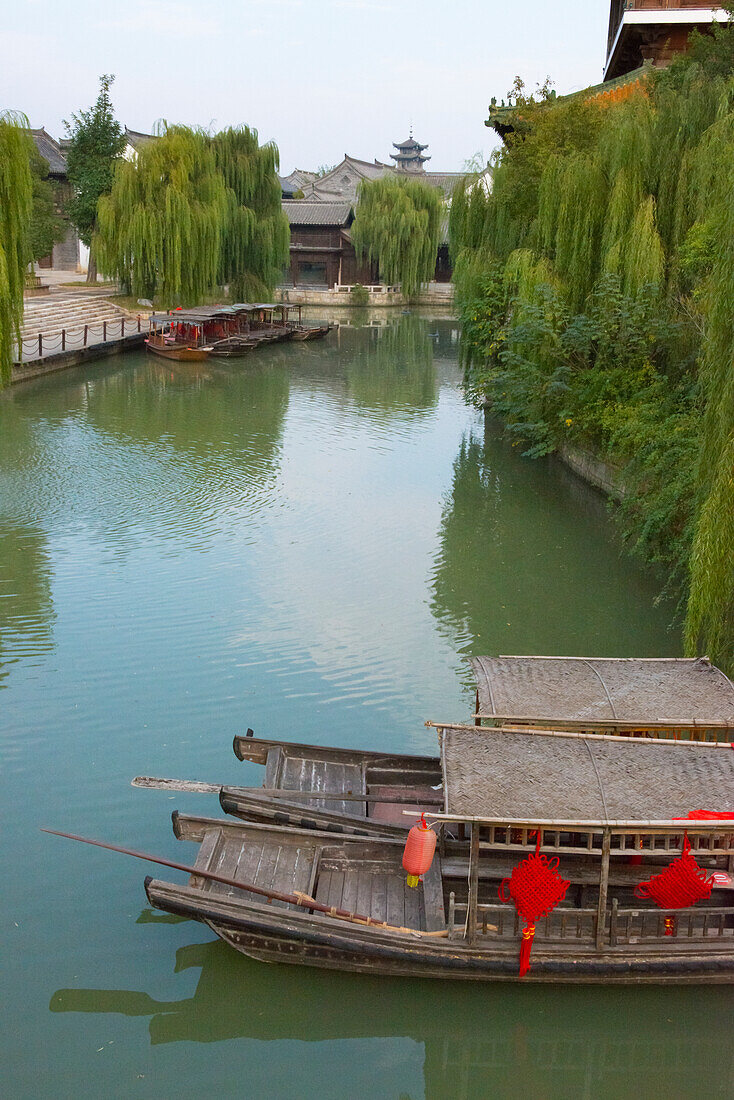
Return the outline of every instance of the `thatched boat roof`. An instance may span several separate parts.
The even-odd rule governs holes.
[[[590,727],[598,725],[647,728],[655,726],[722,728],[734,728],[734,686],[724,674],[706,659],[637,659],[501,656],[472,658],[471,663],[477,679],[480,715],[487,718],[504,719],[514,722],[542,722],[551,725]]]
[[[486,728],[444,727],[441,735],[446,815],[467,819],[528,821],[629,822],[670,821],[700,809],[734,814],[734,753],[728,747],[711,743],[651,740],[636,738],[622,739],[538,731],[514,732]]]

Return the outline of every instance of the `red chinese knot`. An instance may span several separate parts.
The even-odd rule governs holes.
[[[559,861],[557,856],[550,860],[540,852],[541,835],[538,831],[536,851],[515,867],[510,877],[502,881],[499,888],[500,901],[507,902],[512,898],[518,912],[525,919],[526,926],[522,935],[519,972],[521,977],[528,971],[532,943],[535,932],[535,921],[553,911],[565,896],[569,883],[561,878],[557,870]]]
[[[635,895],[642,899],[652,899],[661,909],[682,909],[691,907],[699,900],[709,898],[715,881],[702,870],[691,853],[690,840],[685,835],[682,855],[674,860],[665,870],[638,884],[635,888]],[[666,935],[672,935],[674,930],[674,919],[669,917],[666,921]]]

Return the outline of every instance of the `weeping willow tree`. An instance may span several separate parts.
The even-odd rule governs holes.
[[[257,131],[246,127],[224,130],[210,139],[216,165],[229,191],[227,216],[223,229],[218,282],[229,285],[231,297],[240,301],[266,300],[279,280],[288,258],[290,233],[288,220],[281,207],[281,188],[277,173],[279,159],[277,147],[272,143],[259,146]]]
[[[441,194],[427,183],[394,174],[372,181],[364,180],[360,185],[355,219],[351,230],[353,244],[357,255],[379,264],[381,277],[391,284],[399,284],[404,295],[410,299],[434,276],[442,225],[443,205]]]
[[[455,192],[450,219],[450,239],[463,332],[462,351],[468,394],[492,405],[533,456],[569,443],[591,449],[623,467],[627,493],[621,512],[627,538],[650,559],[665,563],[686,607],[686,646],[690,655],[707,652],[725,668],[734,668],[734,202],[734,7],[728,24],[694,39],[689,53],[664,71],[652,73],[637,91],[617,101],[581,98],[522,105],[522,123],[497,158],[491,194],[466,180]]]
[[[708,130],[698,153],[693,182],[697,212],[706,230],[708,271],[702,292],[706,319],[701,375],[704,404],[698,482],[701,505],[691,556],[691,585],[686,636],[689,654],[705,652],[729,669],[734,663],[734,205],[734,80],[721,101],[718,121]]]
[[[217,284],[221,262],[220,258],[226,227],[232,223],[233,198],[217,165],[209,135],[180,125],[166,128],[157,139],[146,144],[133,161],[122,160],[117,164],[111,193],[99,198],[96,252],[101,271],[115,277],[135,295],[157,300],[163,305],[198,303],[212,293]]]
[[[14,346],[19,343],[23,312],[23,293],[24,275],[30,256],[29,233],[32,213],[33,185],[30,167],[30,138],[28,132],[28,120],[23,116],[10,113],[0,114],[0,387],[10,380],[14,355]]]

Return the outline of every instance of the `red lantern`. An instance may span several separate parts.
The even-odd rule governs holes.
[[[412,827],[409,832],[404,851],[402,862],[403,868],[408,872],[407,883],[409,887],[416,887],[420,881],[420,877],[428,871],[432,864],[436,846],[436,835],[426,823],[424,814],[422,814],[420,824]]]
[[[709,897],[715,881],[713,876],[709,877],[700,867],[691,853],[691,846],[686,833],[684,840],[682,855],[673,861],[665,870],[636,886],[634,892],[637,897],[643,899],[652,899],[661,909],[681,909],[691,907],[698,901]],[[673,916],[665,919],[665,936],[672,936],[676,927]]]
[[[504,879],[499,888],[500,901],[507,902],[512,898],[518,911],[526,923],[522,936],[520,955],[519,976],[523,977],[530,968],[530,956],[535,930],[535,921],[541,917],[549,914],[565,897],[569,882],[561,878],[557,870],[559,861],[557,857],[550,860],[540,853],[541,834],[538,830],[536,851],[514,868],[509,879]]]

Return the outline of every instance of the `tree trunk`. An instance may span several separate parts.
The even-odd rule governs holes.
[[[86,284],[96,284],[97,280],[97,266],[95,257],[91,247],[90,247],[87,276]]]

